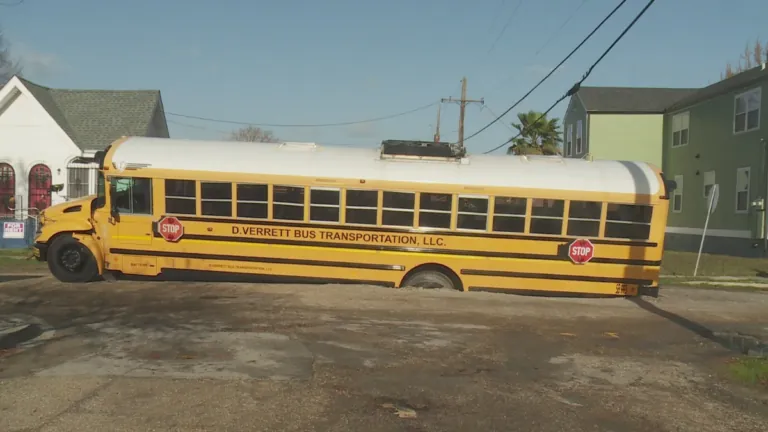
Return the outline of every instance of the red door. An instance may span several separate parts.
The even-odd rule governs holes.
[[[0,217],[12,216],[15,206],[13,202],[12,202],[15,195],[15,172],[12,166],[6,163],[0,163]]]
[[[52,184],[51,170],[45,164],[39,164],[32,167],[29,176],[29,214],[34,215],[43,210],[51,205],[51,193],[50,189]]]

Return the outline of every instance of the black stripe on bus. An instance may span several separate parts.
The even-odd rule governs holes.
[[[551,242],[572,242],[575,238],[534,235],[464,231],[443,231],[423,230],[414,228],[396,227],[361,226],[319,223],[312,223],[281,221],[255,220],[247,220],[231,218],[224,218],[169,215],[175,217],[181,221],[237,224],[248,225],[283,226],[295,228],[307,228],[330,229],[353,231],[388,232],[418,234],[440,236],[452,236],[472,238],[486,238],[516,240],[544,241]],[[657,247],[658,243],[649,241],[635,240],[589,239],[594,245],[612,245],[646,247]]]
[[[591,276],[556,274],[516,272],[506,271],[484,270],[464,269],[459,272],[463,275],[515,278],[538,279],[583,282],[614,283],[640,285],[648,285],[652,284],[652,280],[638,279]]]
[[[262,238],[219,236],[185,234],[178,242],[182,242],[186,239],[219,242],[230,242],[285,245],[319,247],[361,250],[389,251],[394,252],[439,254],[444,255],[475,256],[495,258],[506,258],[540,260],[557,261],[571,261],[567,254],[551,255],[524,253],[495,252],[487,251],[425,248],[419,247],[388,246],[365,244],[336,243],[326,242]],[[589,263],[615,264],[641,266],[660,266],[661,261],[656,261],[636,259],[601,258],[596,256]],[[159,233],[154,233],[155,238],[162,238]]]
[[[169,268],[162,268],[159,276],[151,278],[154,280],[195,281],[269,283],[325,284],[357,284],[395,288],[395,283],[388,281],[320,277],[298,276],[290,276],[270,274],[242,273],[237,273],[224,271],[179,269]]]
[[[255,257],[251,257],[235,255],[206,254],[179,252],[157,251],[111,248],[109,252],[115,254],[134,255],[173,258],[206,259],[207,260],[224,260],[244,262],[251,262],[277,264],[288,264],[314,266],[348,268],[378,270],[404,271],[406,266],[400,265],[370,264],[347,262],[327,261],[283,258]]]

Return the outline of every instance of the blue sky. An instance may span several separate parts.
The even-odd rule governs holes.
[[[406,111],[449,96],[458,96],[461,76],[468,76],[468,97],[485,99],[488,108],[467,107],[466,136],[512,104],[567,54],[617,4],[617,0],[555,0],[322,0],[217,0],[27,0],[17,7],[0,7],[0,22],[15,54],[25,61],[27,78],[44,86],[64,88],[160,89],[167,112],[256,123],[311,124],[354,121]],[[768,42],[768,3],[764,0],[658,0],[595,70],[584,85],[683,87],[703,86],[717,81],[726,61],[737,62],[745,44],[759,38]],[[436,114],[435,107],[383,122],[325,128],[268,128],[285,140],[374,147],[383,139],[432,139]],[[574,57],[502,121],[509,125],[518,110],[544,109],[571,87],[643,6],[647,0],[630,0]],[[172,138],[219,138],[237,126],[168,116]],[[512,133],[501,121],[465,144],[473,154],[502,144]],[[442,140],[456,140],[458,106],[443,106]],[[577,13],[559,33],[554,33],[578,7]],[[562,117],[567,100],[552,112]]]

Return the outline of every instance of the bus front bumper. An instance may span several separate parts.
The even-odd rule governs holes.
[[[36,242],[32,247],[33,256],[40,262],[45,262],[47,255],[48,245],[44,243]]]

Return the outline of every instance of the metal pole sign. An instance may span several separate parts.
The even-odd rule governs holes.
[[[702,234],[701,240],[694,271],[693,276],[696,277],[702,252],[706,234],[708,227],[708,223],[711,215],[716,209],[719,197],[719,189],[718,184],[713,184],[709,195],[708,206],[708,210],[706,216],[704,228]]]

